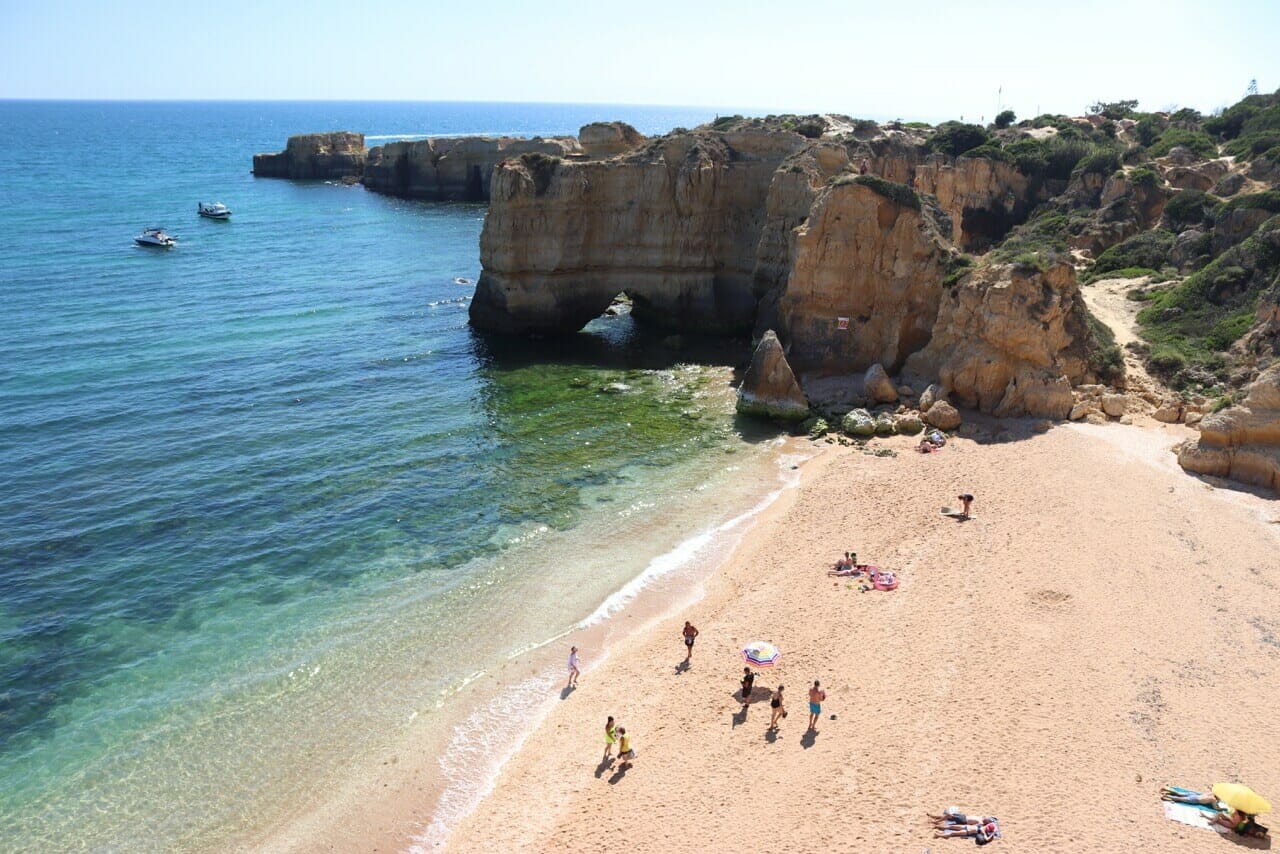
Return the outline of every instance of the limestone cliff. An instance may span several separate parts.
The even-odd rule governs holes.
[[[1004,237],[1015,226],[1024,221],[1038,198],[1033,192],[1028,179],[1009,163],[983,158],[958,157],[953,159],[934,155],[915,170],[917,187],[922,192],[935,196],[941,208],[949,213],[952,219],[951,239],[958,246],[968,251],[986,249]]]
[[[589,157],[595,159],[604,159],[633,150],[645,142],[645,137],[629,124],[620,121],[591,123],[579,128],[578,142],[583,152]]]
[[[409,198],[452,201],[483,201],[489,199],[492,175],[497,164],[507,158],[533,153],[558,157],[580,154],[582,150],[577,141],[571,137],[525,139],[508,137],[453,137],[394,142],[370,149],[362,183],[370,190]]]
[[[1003,416],[1030,415],[1066,419],[1073,405],[1072,386],[1087,379],[1087,320],[1071,266],[1062,263],[1044,272],[1015,265],[994,263],[981,266],[951,287],[941,302],[928,345],[907,360],[906,372],[926,378],[937,378],[943,388],[963,405]]]
[[[1205,416],[1200,423],[1200,437],[1185,444],[1179,449],[1178,458],[1180,465],[1188,471],[1230,478],[1254,485],[1268,487],[1280,493],[1280,361],[1266,370],[1253,382],[1242,404]]]
[[[804,225],[796,229],[792,271],[778,302],[779,326],[792,366],[803,374],[824,375],[859,372],[876,362],[896,373],[908,356],[928,344],[937,315],[949,253],[933,217],[924,210],[915,194],[897,184],[896,198],[884,194],[874,179],[852,178],[838,181],[820,192]]]
[[[770,183],[780,163],[807,143],[798,133],[747,131],[673,133],[631,152],[603,161],[572,161],[532,155],[499,163],[493,178],[490,207],[481,238],[482,274],[470,308],[472,322],[480,328],[504,332],[570,333],[600,314],[620,291],[631,295],[635,318],[678,330],[718,333],[750,332],[757,308],[752,285]]]
[[[330,132],[290,136],[283,152],[255,154],[253,158],[253,172],[256,176],[301,179],[330,179],[360,176],[363,172],[366,155],[363,134],[348,132]]]

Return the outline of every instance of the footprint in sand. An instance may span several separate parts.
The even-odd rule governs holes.
[[[1047,607],[1059,607],[1068,604],[1073,599],[1072,594],[1066,592],[1049,589],[1043,589],[1028,594],[1028,598],[1032,604]]]

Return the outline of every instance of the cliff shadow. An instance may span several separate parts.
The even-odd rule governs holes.
[[[734,384],[739,383],[751,356],[751,342],[747,336],[731,337],[677,333],[636,322],[627,312],[614,316],[606,315],[592,320],[580,331],[558,335],[506,335],[470,328],[475,355],[482,363],[496,367],[524,367],[541,364],[581,365],[616,370],[660,370],[682,365],[726,366],[734,368]]]

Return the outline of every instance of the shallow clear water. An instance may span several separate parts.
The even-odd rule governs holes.
[[[476,279],[483,206],[408,202],[322,182],[257,181],[248,173],[253,152],[281,149],[289,133],[347,128],[378,136],[479,132],[572,133],[587,120],[625,118],[647,133],[711,119],[707,111],[601,106],[414,104],[0,104],[0,293],[0,757],[0,849],[208,847],[261,832],[287,809],[303,809],[373,745],[390,744],[444,703],[470,674],[575,624],[658,555],[704,527],[728,519],[771,483],[769,447],[733,421],[727,367],[741,352],[712,346],[674,352],[624,319],[597,320],[587,332],[555,345],[484,340],[465,324],[471,287],[454,278]],[[135,248],[131,237],[147,225],[164,225],[181,240],[170,252]],[[197,218],[196,201],[218,199],[236,211],[230,223]],[[598,391],[611,381],[631,386],[623,395]]]

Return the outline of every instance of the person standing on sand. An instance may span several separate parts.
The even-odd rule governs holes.
[[[617,732],[619,739],[619,759],[621,760],[619,768],[629,767],[635,757],[635,752],[631,745],[631,738],[624,727],[618,727]]]
[[[572,646],[568,661],[568,670],[569,674],[567,688],[575,687],[580,673],[578,651],[576,646]]]
[[[690,662],[695,638],[699,635],[699,630],[686,620],[682,633],[685,646],[686,645],[687,651],[686,662]]]
[[[748,703],[753,690],[754,678],[754,672],[748,667],[744,667],[744,674],[741,681],[742,698],[744,705]]]
[[[970,506],[974,499],[973,494],[965,493],[957,496],[962,503],[961,514],[962,518],[968,518],[970,514],[969,512]]]
[[[815,680],[812,687],[809,691],[809,709],[810,713],[808,727],[809,732],[816,730],[816,723],[821,713],[821,703],[825,700],[826,696],[825,691],[821,689],[819,681]]]
[[[611,758],[613,745],[617,742],[617,730],[615,724],[615,720],[613,716],[608,716],[605,726],[605,743],[606,745],[603,759],[606,761]]]
[[[780,684],[772,696],[770,703],[772,711],[771,716],[771,721],[768,730],[777,732],[778,728],[778,721],[786,716],[786,712],[783,699],[783,685]]]

